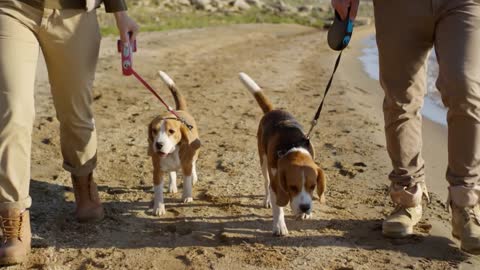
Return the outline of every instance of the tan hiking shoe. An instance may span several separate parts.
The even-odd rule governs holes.
[[[384,236],[394,238],[402,238],[413,234],[413,228],[420,220],[422,216],[422,206],[420,205],[413,207],[404,207],[397,205],[393,212],[385,219],[382,225],[382,232]]]
[[[102,205],[98,194],[97,185],[94,183],[92,174],[82,177],[72,176],[72,179],[76,205],[75,215],[77,220],[80,222],[94,222],[102,220],[104,217],[104,210]]]
[[[462,208],[453,204],[451,205],[452,211],[452,235],[461,241],[461,249],[467,252],[474,254],[480,254],[480,207],[478,204],[472,207],[468,207]]]
[[[479,199],[480,189],[479,187],[469,188],[462,186],[451,186],[449,189],[449,204],[452,210],[452,235],[461,241],[461,249],[472,254],[480,254],[480,210]]]
[[[396,206],[394,210],[384,221],[382,225],[382,232],[384,236],[394,238],[402,238],[411,235],[413,232],[413,228],[420,220],[422,216],[422,195],[425,194],[428,200],[428,195],[426,191],[426,186],[422,183],[418,183],[411,187],[394,184],[390,187],[390,195]]]
[[[28,210],[10,209],[0,212],[0,225],[2,233],[2,238],[0,246],[0,266],[18,264],[26,261],[28,255],[31,249],[31,233],[29,213]]]

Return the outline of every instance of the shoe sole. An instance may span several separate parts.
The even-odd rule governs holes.
[[[480,255],[480,249],[479,247],[475,247],[471,248],[465,247],[465,245],[461,244],[460,248],[461,250],[470,254],[476,255]],[[455,234],[452,231],[452,236],[456,239],[460,241],[462,241],[461,240],[460,236]]]
[[[104,213],[103,215],[96,217],[80,218],[76,217],[76,220],[80,223],[94,223],[102,221],[105,217]]]
[[[413,226],[408,228],[400,230],[392,230],[386,229],[388,230],[382,229],[382,235],[388,238],[405,238],[411,236],[413,233]]]
[[[75,214],[75,216],[76,220],[80,223],[93,223],[101,221],[105,218],[105,212],[103,206],[100,211],[99,211],[97,215],[92,215],[88,216],[86,215],[82,217],[77,214]]]
[[[24,256],[18,257],[18,256],[16,257],[5,257],[0,259],[0,266],[7,266],[21,264],[26,261],[27,257],[28,256]]]
[[[464,247],[464,245],[461,245],[461,250],[470,254],[477,255],[479,255],[480,253],[480,248],[476,247],[477,248],[470,248],[472,249]]]

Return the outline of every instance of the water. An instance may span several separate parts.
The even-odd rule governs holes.
[[[427,68],[427,78],[426,93],[422,110],[422,115],[427,118],[433,121],[446,126],[447,125],[446,118],[446,108],[443,106],[440,95],[435,86],[435,82],[438,75],[438,65],[434,51],[432,51],[428,57]],[[365,48],[364,46],[362,57],[359,57],[363,65],[365,71],[372,79],[379,80],[379,72],[378,51],[375,40],[375,36],[373,34],[364,41]]]

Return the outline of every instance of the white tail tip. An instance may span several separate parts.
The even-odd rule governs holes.
[[[176,86],[175,85],[175,84],[173,80],[164,72],[163,71],[159,71],[159,74],[161,78],[164,82],[166,84],[170,87]]]
[[[252,93],[261,92],[261,88],[258,85],[250,76],[243,72],[239,74],[240,79],[243,83]]]

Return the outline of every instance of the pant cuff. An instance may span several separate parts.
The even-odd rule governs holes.
[[[1,202],[0,205],[0,211],[3,211],[9,209],[21,209],[21,210],[30,208],[32,204],[32,200],[30,196],[26,197],[28,198],[19,201],[13,202]]]
[[[423,171],[422,169],[422,171],[417,173],[413,175],[398,175],[393,172],[395,171],[393,171],[389,174],[389,178],[393,184],[408,187],[412,187],[420,183],[425,183],[425,175]]]
[[[479,203],[480,199],[480,186],[468,187],[466,187],[462,185],[458,186],[450,186],[449,189],[449,200],[450,200],[456,205],[460,207],[470,207],[474,206]]]
[[[96,168],[97,163],[97,159],[96,154],[94,157],[81,166],[79,167],[75,167],[69,164],[68,162],[64,161],[63,164],[63,168],[67,171],[71,173],[72,175],[80,177],[87,176]]]
[[[416,207],[422,203],[422,196],[428,193],[426,187],[423,183],[419,183],[409,187],[400,185],[392,184],[390,187],[390,195],[392,200],[395,204],[400,205],[406,207]],[[427,197],[428,200],[428,194]]]

